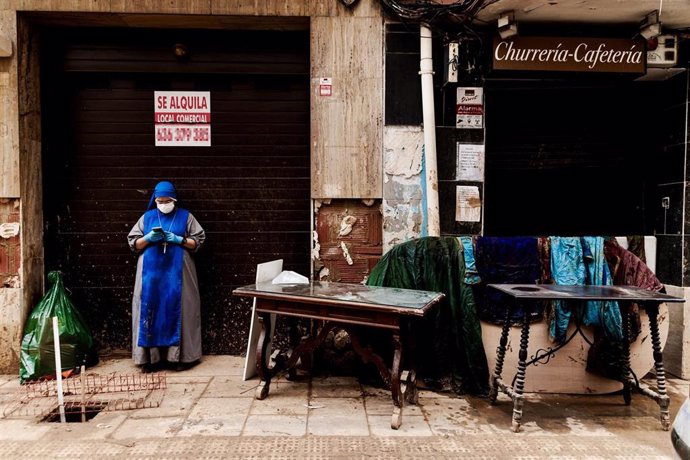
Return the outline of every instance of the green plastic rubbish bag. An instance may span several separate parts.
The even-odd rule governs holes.
[[[64,286],[61,273],[57,271],[53,271],[48,274],[48,281],[51,287],[43,298],[33,310],[25,325],[20,354],[20,379],[21,383],[43,377],[55,377],[55,363],[53,325],[53,317],[57,316],[59,334],[62,372],[77,368],[82,365],[91,366],[98,362],[97,356],[90,331],[81,315],[71,301]]]

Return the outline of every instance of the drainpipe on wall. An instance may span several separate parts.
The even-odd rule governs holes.
[[[432,36],[431,29],[424,24],[420,24],[420,68],[422,96],[425,167],[425,175],[427,212],[427,236],[440,236],[439,204],[438,189],[438,176],[436,146],[433,82]]]

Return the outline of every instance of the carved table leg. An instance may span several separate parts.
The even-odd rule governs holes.
[[[373,363],[378,370],[383,381],[387,387],[391,387],[391,371],[388,367],[387,363],[377,354],[373,350],[371,346],[363,346],[360,341],[358,335],[358,328],[343,326],[341,327],[346,330],[350,336],[353,349],[360,357],[364,363]]]
[[[625,405],[631,405],[632,389],[632,380],[630,372],[631,367],[630,356],[630,343],[631,327],[630,304],[625,302],[622,309],[623,343],[622,370],[623,394]]]
[[[525,308],[521,335],[519,357],[517,374],[513,397],[513,417],[511,429],[514,432],[519,432],[521,423],[524,400],[523,394],[525,381],[526,367],[526,363],[528,352],[528,345],[530,324],[529,319],[529,311]]]
[[[255,398],[260,400],[265,399],[268,395],[272,373],[268,366],[267,359],[267,352],[269,348],[271,323],[271,315],[267,313],[258,313],[259,321],[261,325],[261,330],[256,355],[256,360],[257,372],[261,381],[256,389]]]
[[[507,305],[499,346],[497,349],[497,358],[494,372],[491,378],[491,382],[489,396],[489,400],[490,404],[495,404],[497,398],[499,387],[498,383],[501,378],[502,371],[505,357],[506,349],[510,327],[510,313],[511,309],[510,305]]]
[[[653,353],[655,367],[655,371],[657,383],[657,392],[658,396],[656,399],[660,407],[660,419],[662,427],[665,431],[669,430],[671,424],[669,410],[670,399],[666,391],[666,384],[665,373],[661,343],[658,326],[658,304],[654,303],[648,303],[645,309],[649,318],[650,327],[652,339]]]
[[[291,317],[289,327],[289,348],[287,356],[292,356],[295,349],[300,343],[300,339],[298,331],[296,319],[292,318]],[[286,376],[287,380],[294,380],[296,377],[296,362],[294,367],[293,365],[287,369],[287,374]]]
[[[404,340],[406,345],[405,349],[406,369],[401,376],[401,381],[404,386],[403,392],[403,396],[406,403],[418,405],[418,390],[416,384],[417,354],[417,344],[414,323],[411,321],[404,321],[404,329],[405,334],[401,336]]]
[[[311,372],[313,368],[313,351],[312,349],[301,358],[301,364],[303,369]],[[322,321],[310,320],[310,324],[308,330],[307,340],[312,340],[318,336],[319,331],[318,324],[322,324]]]
[[[392,338],[394,349],[393,361],[391,373],[391,388],[394,407],[393,414],[391,420],[391,428],[396,430],[402,425],[402,414],[404,402],[400,380],[401,374],[400,370],[402,355],[402,348],[399,334],[394,333]]]
[[[401,375],[401,385],[403,389],[402,392],[403,393],[405,402],[416,405],[418,404],[418,390],[416,386],[416,372],[413,370],[405,370]]]

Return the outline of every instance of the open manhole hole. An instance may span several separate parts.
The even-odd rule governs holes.
[[[64,404],[66,423],[80,423],[84,421],[88,421],[92,419],[99,413],[107,407],[107,403],[96,403],[92,402],[85,406],[78,403],[67,402]],[[41,422],[54,422],[61,423],[59,407],[55,407],[50,413],[41,420]]]

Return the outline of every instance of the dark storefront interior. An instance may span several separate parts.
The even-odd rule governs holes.
[[[672,131],[683,131],[686,115],[674,109],[685,105],[685,74],[660,82],[638,82],[621,80],[615,77],[599,78],[595,81],[555,81],[530,79],[507,81],[488,81],[486,85],[486,162],[485,235],[650,235],[664,230],[656,226],[662,207],[657,185],[673,179],[667,176],[673,150],[667,150]]]
[[[176,184],[183,205],[193,213],[207,232],[207,244],[196,257],[202,302],[203,353],[242,353],[246,344],[250,310],[247,300],[231,297],[232,288],[254,282],[256,264],[282,257],[285,268],[309,274],[310,234],[309,73],[308,21],[298,27],[293,24],[290,31],[229,31],[117,29],[45,29],[41,31],[45,249],[46,271],[58,269],[65,273],[65,280],[101,348],[129,349],[131,340],[131,300],[137,260],[127,246],[126,235],[146,208],[153,187],[158,180],[170,180]],[[154,147],[154,95],[155,91],[211,91],[212,147]],[[174,57],[175,44],[183,44],[188,54],[181,58]]]

